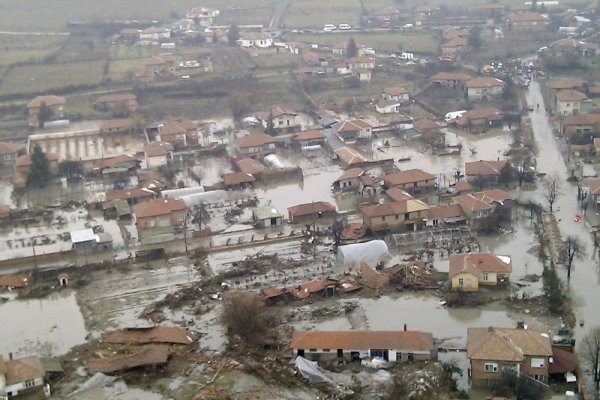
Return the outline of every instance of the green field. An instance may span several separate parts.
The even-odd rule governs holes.
[[[39,62],[48,56],[58,51],[62,43],[66,40],[67,36],[43,36],[21,35],[0,35],[0,65],[9,65],[13,64],[33,61],[34,62]]]
[[[123,44],[115,44],[110,46],[109,53],[109,57],[113,60],[134,59],[141,58],[146,59],[158,54],[159,50],[157,47],[149,46],[131,46]]]
[[[86,62],[59,64],[41,65],[29,65],[12,67],[4,76],[0,88],[0,95],[31,94],[40,93],[69,86],[84,85],[97,85],[102,79],[103,74],[104,62],[95,61],[93,62]]]
[[[419,30],[421,31],[403,32],[369,33],[328,33],[296,36],[292,38],[294,40],[328,46],[338,45],[341,43],[347,43],[350,38],[354,38],[357,43],[363,45],[374,48],[375,50],[394,51],[400,50],[422,54],[437,54],[440,40],[436,32],[429,30]]]
[[[282,23],[287,27],[307,27],[320,28],[327,24],[336,24],[345,23],[354,26],[359,25],[360,11],[360,3],[357,1],[333,0],[328,1],[312,0],[305,0],[301,1],[297,0],[291,2],[284,16]]]

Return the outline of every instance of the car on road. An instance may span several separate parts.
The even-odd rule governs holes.
[[[339,27],[340,30],[350,30],[353,28],[348,24],[340,24]]]
[[[328,32],[334,31],[338,29],[336,25],[332,24],[328,24],[324,25],[323,31]]]

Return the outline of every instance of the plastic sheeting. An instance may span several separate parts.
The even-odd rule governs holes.
[[[72,395],[78,394],[89,390],[96,389],[104,387],[112,386],[119,392],[123,392],[127,390],[127,385],[122,381],[116,381],[116,377],[106,375],[102,373],[98,372],[91,377],[87,381],[80,385],[78,389],[74,391]]]
[[[190,195],[204,192],[204,188],[201,186],[197,187],[193,187],[176,189],[165,190],[161,191],[161,196],[164,197],[178,198],[182,196]]]
[[[184,202],[187,207],[191,207],[199,205],[202,203],[212,203],[217,202],[223,200],[228,197],[228,192],[223,190],[215,190],[211,191],[191,194],[178,197],[178,199]]]
[[[294,363],[301,375],[312,383],[319,383],[323,382],[335,386],[341,386],[346,387],[352,385],[352,378],[346,375],[332,372],[319,367],[317,362],[308,360],[301,356],[297,356]]]
[[[382,240],[374,240],[364,243],[351,244],[338,247],[337,252],[337,263],[344,266],[357,266],[361,263],[365,263],[372,267],[376,265],[380,262],[391,258],[387,244]]]
[[[270,154],[270,155],[265,156],[263,160],[264,163],[271,168],[276,169],[282,169],[285,167],[283,163],[279,158],[278,156],[274,154]]]

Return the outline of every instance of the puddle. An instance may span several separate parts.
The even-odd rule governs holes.
[[[84,343],[87,332],[85,328],[83,318],[75,297],[75,291],[63,291],[51,295],[44,299],[18,300],[10,301],[0,305],[0,313],[2,317],[2,327],[0,335],[0,352],[6,358],[10,352],[15,358],[24,357],[29,355],[50,356],[56,356],[64,354],[73,346]]]

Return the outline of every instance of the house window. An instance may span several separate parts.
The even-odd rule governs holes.
[[[545,359],[543,358],[532,358],[531,361],[531,367],[534,368],[544,368],[545,364]]]
[[[464,280],[463,278],[459,278],[458,283],[459,286],[464,286]]]
[[[178,214],[177,217],[177,221],[181,221],[180,222],[185,220],[185,214]]]
[[[566,107],[571,107],[571,105],[572,104],[568,103],[567,102]]]
[[[31,388],[35,386],[35,384],[34,380],[29,380],[25,382],[25,387],[27,388]]]
[[[395,216],[396,221],[397,220],[399,219],[399,215],[397,213]]]
[[[313,348],[309,349],[309,352],[317,352],[317,349],[316,348]]]
[[[498,371],[498,364],[496,363],[484,363],[484,371],[487,372],[493,373]]]
[[[382,216],[381,219],[383,221],[385,221],[385,216]]]
[[[419,183],[415,182],[413,183],[413,187],[415,187],[416,188],[418,184]]]
[[[545,376],[542,374],[534,374],[533,376],[535,380],[540,381],[545,381]]]
[[[330,352],[330,349],[323,349],[323,352]]]
[[[405,213],[404,215],[404,219],[407,220],[411,217],[410,216],[409,213]]]
[[[482,280],[487,281],[489,277],[488,274],[489,273],[483,273],[482,276]]]
[[[11,160],[12,156],[9,154],[5,155],[4,156],[4,160]]]

